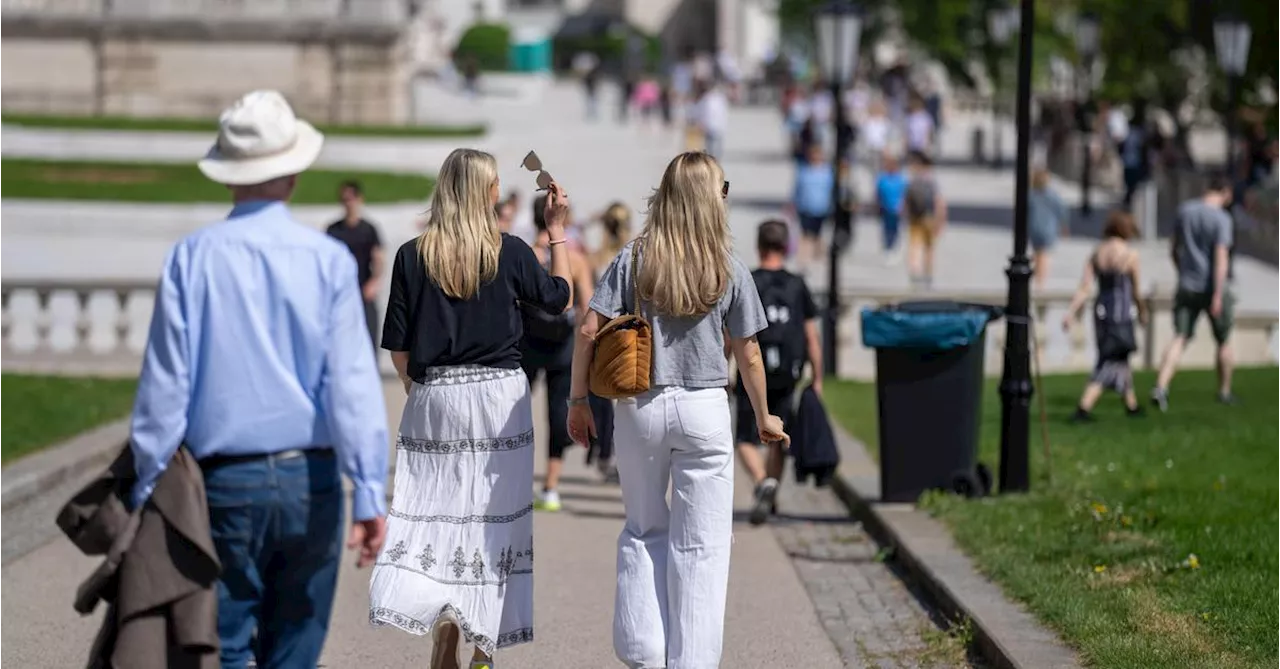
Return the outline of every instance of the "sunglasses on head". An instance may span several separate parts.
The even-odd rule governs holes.
[[[550,174],[543,169],[543,165],[540,159],[534,151],[530,151],[523,160],[521,166],[529,171],[537,173],[536,180],[536,184],[539,190],[544,190],[549,188],[553,180]]]

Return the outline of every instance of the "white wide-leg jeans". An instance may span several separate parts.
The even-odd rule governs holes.
[[[639,669],[714,669],[720,662],[732,535],[733,473],[733,444],[728,397],[725,388],[660,387],[634,399],[619,400],[615,417],[615,452],[627,518],[618,541],[617,584],[613,632],[615,653],[628,666]],[[669,483],[672,501],[666,500]]]

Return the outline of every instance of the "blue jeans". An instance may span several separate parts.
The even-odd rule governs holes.
[[[900,216],[899,212],[882,209],[881,214],[883,233],[883,245],[885,251],[891,251],[896,245],[900,229]]]
[[[254,656],[260,669],[308,669],[316,667],[325,641],[336,585],[342,542],[343,494],[337,460],[330,451],[283,458],[272,456],[211,466],[204,471],[212,535],[223,570],[218,583],[218,625],[223,669],[241,669]]]

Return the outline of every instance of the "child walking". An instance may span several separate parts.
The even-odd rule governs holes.
[[[1128,414],[1135,417],[1142,414],[1134,389],[1129,357],[1136,349],[1135,320],[1144,325],[1148,322],[1146,308],[1139,295],[1139,255],[1128,243],[1138,234],[1132,215],[1119,209],[1110,214],[1103,230],[1103,239],[1085,265],[1078,289],[1063,320],[1063,328],[1068,329],[1086,302],[1096,280],[1097,288],[1094,305],[1094,317],[1097,351],[1097,361],[1092,375],[1084,390],[1072,420],[1076,422],[1093,422],[1092,409],[1104,390],[1111,389],[1122,395]]]
[[[803,278],[784,269],[789,241],[789,229],[783,221],[769,220],[759,225],[757,237],[759,265],[752,275],[765,310],[768,327],[757,335],[765,366],[767,395],[770,409],[783,420],[784,430],[792,421],[792,397],[806,361],[812,366],[814,378],[812,385],[817,394],[822,394],[822,362],[817,320],[817,308]],[[768,444],[767,460],[761,461],[759,434],[750,402],[740,377],[736,385],[736,439],[739,458],[755,484],[755,497],[749,520],[752,525],[763,524],[774,510],[776,495],[785,460],[782,443]]]
[[[937,238],[945,226],[947,215],[946,203],[940,192],[932,167],[932,160],[924,152],[912,151],[908,159],[910,175],[904,199],[904,209],[908,219],[908,273],[912,285],[928,288],[932,287],[934,264],[934,252]]]
[[[883,248],[887,265],[895,263],[899,256],[897,252],[897,242],[899,234],[903,204],[908,184],[906,175],[901,171],[897,157],[886,152],[881,159],[875,187],[876,201],[882,225]]]

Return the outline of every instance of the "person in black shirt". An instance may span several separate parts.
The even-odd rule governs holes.
[[[442,627],[437,635],[432,666],[453,666],[460,637],[476,647],[473,661],[488,662],[497,648],[533,640],[533,422],[529,384],[520,366],[521,312],[518,303],[554,314],[565,311],[573,299],[569,255],[565,245],[569,198],[553,181],[545,212],[551,272],[545,270],[527,244],[498,230],[496,207],[500,191],[496,160],[488,153],[458,148],[443,161],[423,233],[399,248],[393,263],[390,295],[382,338],[408,394],[399,429],[395,486],[388,519],[386,547],[375,565],[370,588],[370,622],[411,631]]]
[[[365,315],[371,341],[376,348],[378,315],[376,303],[380,278],[384,261],[382,243],[376,227],[362,216],[364,201],[363,191],[358,181],[345,181],[340,187],[339,196],[345,211],[344,217],[333,223],[327,228],[327,233],[345,244],[356,259],[357,277],[364,304]]]
[[[570,249],[569,254],[576,303],[563,313],[551,315],[533,305],[521,304],[523,320],[523,338],[521,348],[522,368],[532,384],[541,373],[545,375],[549,432],[547,465],[542,494],[535,501],[535,510],[558,512],[562,507],[557,487],[562,472],[564,451],[574,442],[566,429],[574,340],[576,329],[578,307],[585,308],[592,298],[595,284],[589,262],[581,252]],[[537,233],[532,247],[539,260],[549,257],[549,242],[551,238],[544,215],[547,195],[540,195],[533,200],[534,223]],[[610,410],[613,405],[604,403]]]
[[[784,269],[790,238],[788,226],[783,221],[767,220],[759,226],[757,236],[759,267],[752,272],[769,324],[766,330],[757,335],[765,365],[768,405],[782,420],[784,428],[789,430],[792,419],[792,398],[806,362],[813,368],[813,390],[821,397],[823,372],[816,306],[804,279]],[[754,525],[762,524],[773,510],[777,490],[786,458],[781,443],[770,443],[767,460],[762,462],[758,450],[760,441],[754,413],[740,378],[736,385],[737,406],[735,431],[739,458],[755,484],[755,495],[749,522]]]

